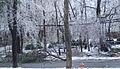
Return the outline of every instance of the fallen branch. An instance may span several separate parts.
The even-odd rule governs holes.
[[[58,56],[52,54],[47,51],[46,51],[48,54],[48,56],[52,56],[59,59],[63,61],[66,61],[66,59],[64,59]]]

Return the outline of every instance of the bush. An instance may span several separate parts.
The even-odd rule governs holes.
[[[115,53],[120,52],[120,49],[118,48],[114,49],[111,49],[113,50],[111,51]]]
[[[36,49],[41,49],[44,48],[40,45],[42,44],[37,44]]]
[[[21,63],[30,63],[35,61],[35,59],[31,56],[34,56],[30,53],[26,53],[28,54],[23,54],[22,57]]]
[[[48,48],[54,48],[54,45],[56,44],[49,44]]]
[[[27,46],[26,44],[25,50],[31,50],[35,49],[34,45],[32,44],[28,44]]]
[[[32,62],[31,59],[31,57],[24,57],[21,61],[21,63],[28,63]]]
[[[1,64],[3,62],[1,61],[0,61]]]
[[[23,54],[21,62],[24,63],[29,63],[36,62],[40,62],[44,61],[44,60],[47,56],[47,54],[43,52],[39,51],[34,51],[31,53]]]

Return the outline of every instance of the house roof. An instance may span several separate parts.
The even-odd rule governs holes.
[[[110,32],[110,36],[110,37],[115,38],[119,38],[120,36],[120,32]],[[107,36],[109,36],[108,34],[107,32]]]

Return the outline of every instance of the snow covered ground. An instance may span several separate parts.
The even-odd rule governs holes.
[[[111,60],[81,60],[77,59],[79,60],[73,60],[73,67],[72,65],[73,68],[71,69],[80,69],[79,65],[81,64],[79,63],[84,63],[85,64],[85,68],[82,69],[119,69],[120,65],[119,67],[120,61],[120,60],[113,60],[115,59]],[[28,68],[35,69],[33,68],[46,69],[50,69],[48,68],[53,69],[65,69],[65,62],[61,61],[53,61],[55,62],[50,62],[36,63],[30,63],[20,64],[20,67],[18,68],[24,68],[22,69],[26,68]],[[8,64],[2,63],[4,64],[0,64],[0,68],[1,69],[1,67],[6,68],[13,68],[11,67],[12,65],[13,64]],[[7,67],[4,67],[5,66]]]
[[[79,69],[79,64],[83,62],[86,64],[86,68],[83,69],[114,69],[112,68],[105,68],[107,67],[111,64],[113,65],[110,67],[119,67],[119,65],[120,57],[100,57],[97,55],[95,54],[98,54],[98,49],[97,47],[95,48],[91,48],[91,51],[86,50],[88,49],[83,49],[83,52],[84,56],[80,57],[79,55],[75,56],[72,57],[73,64],[73,68],[74,66],[75,68],[72,69],[76,69],[77,66],[78,69]],[[58,61],[53,61],[56,60],[56,58],[55,58],[51,56],[46,58],[48,60],[52,60],[50,59],[54,60],[49,62],[43,63],[36,63],[26,64],[22,64],[21,66],[22,69],[30,67],[30,68],[34,69],[34,67],[36,68],[43,69],[47,69],[51,68],[56,69],[65,69],[65,62],[61,61],[62,60],[57,59]],[[58,54],[55,52],[58,52],[58,48],[54,48],[56,49],[49,49],[50,52],[51,50],[51,54],[56,55]],[[73,47],[72,51],[75,51],[80,53],[81,54],[79,47],[78,49],[74,48]],[[60,57],[65,58],[66,55],[64,54],[66,53],[62,53]],[[4,51],[5,49],[6,48],[2,47],[0,48],[0,52]],[[94,56],[88,56],[90,57],[86,56],[86,54],[90,54]],[[102,52],[100,53],[107,54],[106,52]],[[23,52],[31,52],[29,51],[23,50],[25,51]],[[5,66],[6,66],[6,64],[2,65]],[[62,48],[61,51],[63,52]],[[0,68],[2,66],[1,64]],[[57,67],[59,68],[54,68]],[[113,68],[116,69],[118,68]],[[25,67],[23,68],[22,67]],[[39,68],[40,67],[42,68]],[[47,67],[49,68],[46,68]],[[87,68],[88,67],[90,68]],[[96,68],[93,68],[94,67]]]
[[[120,57],[72,57],[72,60],[90,60],[88,59],[97,60],[111,60],[116,59],[120,59]]]
[[[83,49],[83,53],[81,53],[79,47],[78,49],[74,48],[72,50],[74,55],[75,53],[76,55],[75,56],[73,55],[73,60],[80,59],[120,59],[120,57],[105,57],[99,56],[98,50],[97,46],[96,48],[91,48],[89,52],[87,49]],[[58,55],[58,48],[52,48],[47,50],[49,51],[49,52],[54,55]],[[5,47],[0,47],[0,57],[5,57]],[[61,54],[63,55],[59,56],[65,58],[66,54],[65,56],[64,49],[60,49],[60,50],[62,53]],[[7,52],[10,51],[11,53],[11,47],[10,46],[6,46],[6,50]],[[32,52],[32,50],[27,50],[23,49],[24,54],[25,53]],[[99,52],[102,54],[109,54],[106,52]],[[50,59],[53,57],[49,57],[46,59]],[[83,56],[81,56],[79,55],[83,54]],[[86,55],[91,55],[89,57]],[[78,54],[76,54],[76,53],[77,53]]]

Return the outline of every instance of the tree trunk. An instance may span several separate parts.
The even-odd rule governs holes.
[[[99,39],[100,47],[97,48],[99,48],[98,51],[99,52],[101,48],[102,51],[103,46],[103,42],[101,32],[101,15],[100,17],[101,10],[100,6],[101,2],[101,0],[97,0],[97,4],[96,15],[99,20],[99,29],[98,27],[99,31]]]
[[[89,36],[87,32],[87,47],[88,47],[88,51],[90,51],[90,43],[89,43]],[[88,32],[88,31],[87,31]]]
[[[43,30],[44,36],[44,51],[46,51],[46,34],[45,21],[45,11],[43,9],[43,17],[44,15],[43,24],[43,29],[44,31]]]
[[[18,67],[17,62],[17,41],[16,43],[17,37],[17,0],[13,0],[13,12],[12,10],[13,18],[13,24],[12,22],[13,26],[11,24],[11,14],[10,16],[11,12],[10,8],[11,9],[10,7],[12,4],[10,0],[7,0],[7,14],[8,26],[12,36],[12,54],[13,66],[14,68]]]
[[[17,44],[17,53],[21,53],[21,51],[20,46],[21,48],[20,43],[20,36],[17,35],[17,40],[16,38],[17,42],[16,40]]]
[[[69,15],[68,17],[69,13],[69,4],[68,6],[69,0],[64,0],[64,25],[65,33],[64,31],[65,35],[65,39],[66,51],[67,49],[66,54],[66,68],[71,68],[72,66],[72,57],[71,44],[71,38],[69,26]]]
[[[16,43],[17,39],[17,0],[13,0],[13,12],[12,10],[13,18],[13,26],[10,26],[10,30],[12,35],[12,50],[13,64],[13,68],[14,68],[18,67],[17,62],[17,41]],[[9,25],[10,25],[10,24],[9,23]],[[12,27],[14,28],[11,28]]]
[[[80,45],[81,52],[83,52],[83,46],[81,45],[83,45],[81,37],[81,36],[80,34],[79,39],[80,43],[79,41]]]
[[[23,38],[24,30],[22,26],[21,25],[20,32],[20,53],[23,53],[22,49],[23,51]]]
[[[54,5],[56,14],[56,18],[57,30],[57,43],[59,43],[59,31],[58,18],[57,7],[56,3],[57,3],[55,0]]]
[[[111,21],[113,17],[109,18],[110,22],[109,20],[108,31],[108,40],[111,40],[111,34],[110,36],[111,28]]]
[[[88,51],[90,51],[90,46],[89,41],[87,45],[88,45]]]
[[[100,17],[100,10],[101,12],[100,8],[101,0],[97,0],[97,8],[96,13],[97,17]]]

